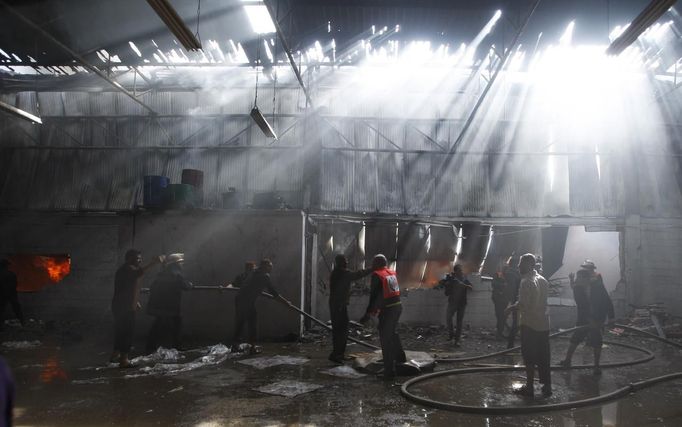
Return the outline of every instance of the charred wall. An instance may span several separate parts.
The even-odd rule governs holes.
[[[163,214],[111,215],[81,215],[53,213],[18,215],[4,214],[0,223],[0,253],[13,254],[68,253],[71,257],[71,273],[60,282],[33,293],[20,293],[20,299],[28,316],[48,321],[64,322],[77,321],[99,327],[111,321],[110,303],[113,292],[113,278],[126,250],[132,247],[142,250],[146,261],[161,253],[184,252],[186,256],[185,270],[188,278],[198,285],[228,284],[242,270],[244,261],[268,257],[274,261],[273,281],[282,294],[296,304],[301,300],[302,278],[301,252],[303,219],[300,211],[277,212],[169,211]],[[183,301],[184,333],[225,341],[232,333],[235,293],[197,290],[185,295]],[[300,332],[300,318],[272,301],[260,301],[257,306],[263,316],[258,328],[263,337],[274,337]],[[138,334],[146,334],[150,318],[142,312],[138,318]],[[143,287],[149,287],[158,271],[157,266],[143,277]]]

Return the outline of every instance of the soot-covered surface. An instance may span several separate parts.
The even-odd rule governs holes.
[[[135,426],[170,425],[193,426],[280,425],[363,425],[392,426],[396,425],[525,426],[673,426],[682,424],[680,380],[664,383],[603,406],[525,416],[484,416],[453,413],[420,406],[402,398],[397,383],[386,383],[370,375],[352,375],[351,361],[339,369],[327,360],[330,343],[323,333],[304,343],[270,343],[263,345],[263,354],[232,353],[229,346],[218,343],[193,343],[187,351],[160,350],[150,356],[137,357],[135,369],[120,369],[108,363],[110,347],[107,335],[95,330],[76,335],[8,325],[0,335],[3,342],[28,342],[32,345],[2,345],[0,349],[12,368],[17,383],[16,426],[93,426],[124,425]],[[682,353],[677,349],[636,337],[619,337],[624,342],[647,347],[656,353],[657,359],[642,365],[604,370],[602,377],[594,377],[589,369],[553,373],[554,395],[547,399],[537,399],[537,403],[563,402],[603,394],[637,380],[682,370]],[[474,405],[502,405],[517,406],[535,403],[510,394],[511,387],[524,380],[522,372],[477,374],[442,378],[414,386],[413,392],[438,400]],[[504,342],[493,340],[489,333],[470,333],[457,349],[441,335],[435,334],[425,339],[409,328],[401,328],[406,348],[427,353],[460,357],[504,349]],[[642,354],[609,345],[603,352],[603,362],[638,359]],[[553,362],[562,357],[568,343],[565,339],[552,340]],[[475,362],[506,365],[520,362],[518,354]],[[592,361],[589,350],[580,348],[573,359],[575,364]],[[348,353],[363,353],[365,349],[353,343]],[[437,371],[466,364],[438,364]]]

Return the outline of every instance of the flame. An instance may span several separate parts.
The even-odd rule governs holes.
[[[70,269],[71,263],[70,258],[68,258],[61,260],[51,257],[39,256],[36,263],[45,268],[50,278],[53,282],[57,282],[61,281],[64,277],[70,273]]]
[[[17,274],[18,284],[17,290],[20,292],[36,292],[48,286],[61,282],[71,272],[71,260],[69,254],[15,254],[7,256],[10,262],[10,270]]]
[[[54,356],[50,356],[46,361],[43,369],[40,374],[40,378],[42,382],[47,384],[55,382],[61,380],[67,380],[68,376],[66,372],[62,368],[58,359]]]

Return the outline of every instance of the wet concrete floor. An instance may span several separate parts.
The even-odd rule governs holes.
[[[17,426],[169,426],[173,425],[202,427],[255,425],[366,426],[428,425],[443,426],[682,426],[682,380],[660,384],[610,404],[579,409],[520,416],[489,416],[455,413],[422,406],[402,398],[399,385],[383,382],[370,375],[357,378],[339,378],[323,372],[335,366],[325,359],[331,347],[327,338],[308,343],[268,343],[259,355],[232,354],[225,346],[196,343],[190,351],[157,353],[152,357],[138,359],[136,368],[122,370],[107,364],[110,345],[105,334],[86,335],[75,340],[48,333],[37,336],[3,335],[0,349],[13,370],[17,386],[15,417]],[[414,393],[436,400],[471,405],[514,406],[582,399],[611,391],[638,380],[682,370],[682,351],[645,339],[624,336],[620,341],[649,348],[656,353],[656,359],[645,364],[621,368],[605,369],[601,377],[594,377],[589,369],[553,373],[554,395],[547,399],[525,400],[509,393],[514,384],[523,382],[523,372],[483,373],[440,378],[413,387]],[[501,350],[504,343],[482,336],[470,336],[459,349],[438,336],[427,342],[405,339],[407,348],[431,353],[449,353],[460,357]],[[603,362],[637,359],[642,354],[609,345],[604,349]],[[568,343],[565,339],[552,340],[552,361],[561,359]],[[518,363],[519,355],[485,359],[479,363],[502,364]],[[247,365],[239,362],[278,355],[287,357],[258,361],[277,364],[269,367]],[[589,349],[578,348],[574,360],[575,364],[592,361]],[[310,390],[292,397],[268,394],[264,390],[294,394]],[[455,368],[463,364],[438,364],[437,370]],[[368,351],[357,345],[350,345],[349,353]]]

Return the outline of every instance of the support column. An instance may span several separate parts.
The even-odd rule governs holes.
[[[625,220],[625,226],[623,236],[623,243],[624,269],[623,274],[626,280],[626,299],[628,304],[643,305],[652,302],[653,298],[651,286],[644,282],[644,278],[642,272],[642,250],[641,219],[639,215],[628,215]]]

